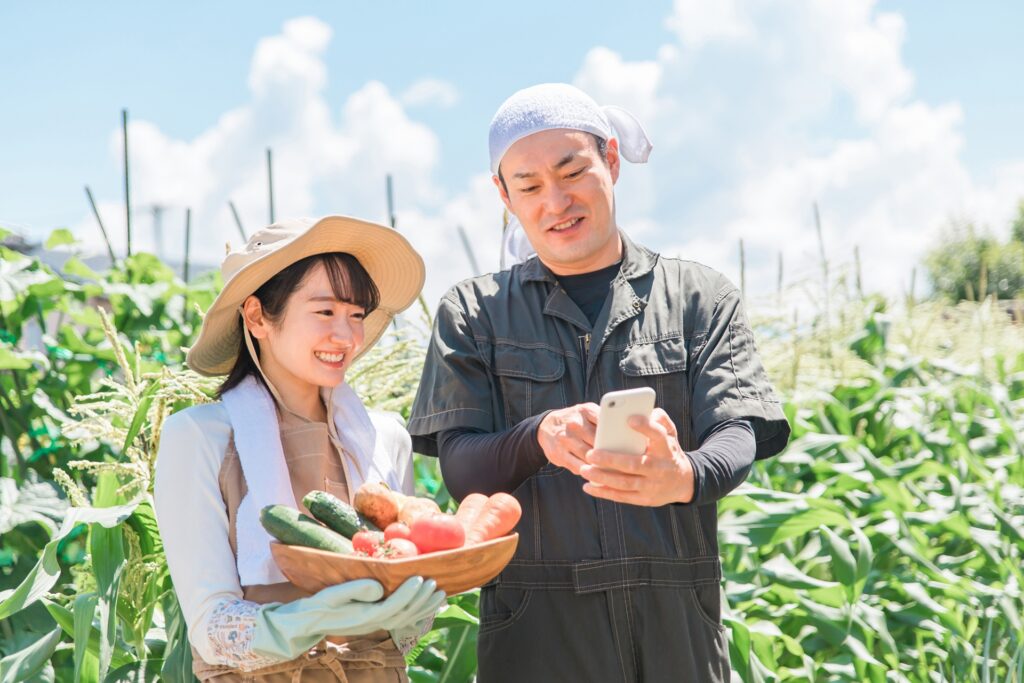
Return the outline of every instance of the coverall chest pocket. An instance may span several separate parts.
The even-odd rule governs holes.
[[[676,424],[682,437],[683,428],[681,422],[690,422],[690,407],[686,344],[681,334],[648,341],[637,341],[627,346],[623,351],[619,361],[619,368],[624,378],[625,388],[650,387],[656,391],[656,406],[666,411]]]
[[[495,344],[492,368],[500,385],[506,419],[506,429],[527,418],[547,410],[565,407],[565,393],[563,382],[565,367],[564,357],[547,348],[527,348],[505,344]]]

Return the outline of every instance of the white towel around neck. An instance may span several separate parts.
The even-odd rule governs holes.
[[[237,565],[241,585],[264,585],[288,581],[274,562],[269,545],[271,537],[259,522],[259,513],[266,505],[279,504],[297,508],[281,441],[276,407],[273,397],[255,377],[251,376],[223,394],[222,401],[227,411],[247,488],[236,517]],[[402,474],[396,471],[394,459],[384,446],[380,433],[359,397],[347,384],[342,383],[324,396],[343,447],[354,460],[352,467],[346,467],[350,496],[366,481],[382,481],[395,490],[402,489]]]

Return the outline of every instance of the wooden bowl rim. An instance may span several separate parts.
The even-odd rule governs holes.
[[[390,559],[340,553],[302,546],[285,544],[275,540],[271,541],[272,553],[275,546],[298,552],[322,556],[326,558],[340,558],[347,561],[357,561],[364,564],[388,567],[400,566],[404,564],[413,564],[419,561],[448,557],[472,551],[476,551],[493,546],[509,543],[518,538],[517,531],[504,536],[468,546],[447,550],[431,552],[409,557]]]

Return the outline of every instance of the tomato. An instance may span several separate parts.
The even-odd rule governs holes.
[[[403,538],[393,538],[388,540],[382,545],[378,556],[393,559],[417,556],[419,553],[417,546],[411,541]]]
[[[401,522],[395,522],[387,526],[387,527],[384,531],[384,540],[390,540],[394,538],[411,539],[411,532],[409,526]]]
[[[445,514],[435,514],[418,518],[413,523],[411,529],[411,539],[422,553],[458,548],[463,546],[465,542],[465,531],[463,526],[454,516]]]
[[[384,541],[383,533],[376,531],[362,530],[356,533],[352,538],[353,547],[356,552],[370,556],[374,555]]]

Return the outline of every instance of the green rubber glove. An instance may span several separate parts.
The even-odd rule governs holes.
[[[253,651],[264,656],[288,660],[303,654],[327,636],[346,636],[363,635],[379,630],[402,629],[433,615],[446,599],[444,592],[436,590],[435,581],[412,576],[391,595],[382,600],[383,588],[379,582],[371,579],[361,579],[326,588],[312,596],[284,604],[272,603],[264,606],[257,615],[253,638]]]

